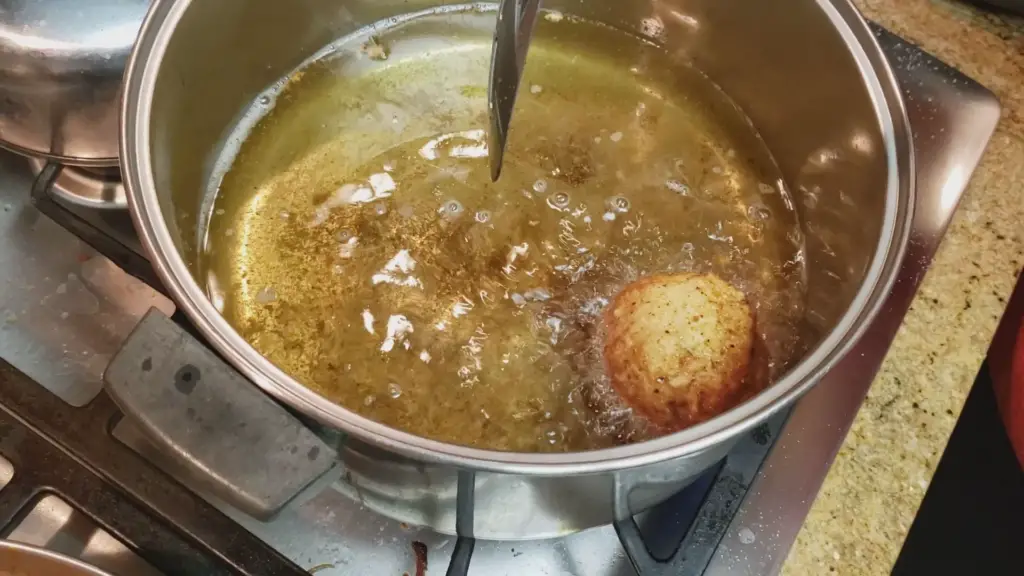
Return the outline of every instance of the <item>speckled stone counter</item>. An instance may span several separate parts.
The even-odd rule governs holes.
[[[995,91],[1003,106],[1002,120],[970,184],[939,251],[850,432],[842,446],[782,571],[787,575],[838,574],[846,575],[889,574],[895,561],[989,345],[1024,260],[1024,18],[986,13],[964,3],[928,0],[854,0],[866,16],[925,49]]]

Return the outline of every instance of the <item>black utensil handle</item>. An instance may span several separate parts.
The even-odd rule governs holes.
[[[445,576],[467,576],[475,545],[474,522],[475,498],[475,484],[476,476],[475,472],[461,469],[458,473],[456,503],[456,526],[457,540]]]
[[[237,509],[263,521],[271,518],[300,492],[335,466],[337,452],[180,326],[154,308],[146,314],[111,361],[104,375],[105,388],[131,423],[194,487],[206,490]]]
[[[475,539],[470,537],[462,537],[458,537],[446,572],[446,576],[468,576],[470,564],[475,546]]]

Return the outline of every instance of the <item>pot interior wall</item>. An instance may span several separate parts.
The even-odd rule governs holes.
[[[682,62],[688,62],[708,75],[747,113],[773,153],[797,205],[805,235],[807,271],[806,343],[814,345],[838,322],[863,281],[881,237],[892,163],[887,155],[880,103],[875,102],[856,57],[829,16],[830,4],[813,0],[793,0],[782,10],[775,3],[734,0],[614,0],[578,2],[550,0],[544,6],[652,37]],[[153,174],[165,219],[184,260],[196,270],[199,216],[213,166],[229,130],[255,96],[327,44],[366,25],[397,15],[452,2],[413,0],[292,0],[221,0],[188,4],[169,42],[158,73],[150,120]]]

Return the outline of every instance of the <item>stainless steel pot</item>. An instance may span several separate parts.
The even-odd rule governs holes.
[[[0,541],[0,574],[6,574],[32,576],[111,576],[109,573],[72,558],[47,550],[23,544],[7,541]]]
[[[906,115],[892,72],[863,20],[847,0],[794,0],[784,4],[735,0],[550,0],[545,6],[648,36],[708,74],[746,111],[772,151],[796,199],[806,238],[809,295],[805,327],[811,350],[784,377],[760,395],[706,423],[657,440],[605,450],[565,454],[498,453],[432,441],[378,424],[324,399],[278,369],[246,343],[217,312],[193,276],[200,236],[198,215],[214,160],[239,113],[263,90],[331,41],[356,29],[397,15],[438,5],[437,0],[303,0],[285,3],[272,0],[156,0],[128,66],[122,121],[122,166],[135,224],[157,270],[181,309],[224,357],[267,394],[322,423],[347,433],[340,455],[346,472],[338,488],[391,517],[456,533],[456,503],[462,506],[457,532],[483,538],[517,539],[552,536],[606,523],[659,502],[725,455],[741,434],[788,405],[810,388],[856,341],[887,296],[906,244],[913,205],[913,160]]]
[[[149,4],[149,0],[6,0],[0,4],[0,145],[19,153],[80,166],[116,166],[118,162],[118,104],[124,67]]]

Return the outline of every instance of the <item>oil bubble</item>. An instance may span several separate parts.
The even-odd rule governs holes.
[[[484,223],[488,222],[491,218],[490,212],[485,210],[477,211],[474,218],[477,222]]]
[[[753,221],[762,222],[770,219],[772,215],[770,210],[766,206],[754,204],[747,207],[747,214],[748,218]]]
[[[457,200],[451,199],[444,202],[439,212],[446,218],[454,218],[459,216],[464,210],[464,206]]]
[[[396,383],[390,383],[388,386],[388,393],[391,398],[396,399],[400,397],[402,393],[401,387]]]
[[[607,205],[608,209],[616,212],[623,213],[628,212],[630,205],[630,201],[626,198],[622,196],[617,196],[607,199]]]
[[[538,179],[538,180],[534,182],[533,187],[534,192],[538,194],[543,194],[548,190],[548,185],[546,181],[542,179]]]
[[[570,204],[570,195],[564,192],[558,192],[549,198],[547,202],[549,206],[557,210],[565,209]]]
[[[277,300],[277,294],[274,288],[270,287],[265,287],[256,293],[255,299],[257,303],[262,304],[269,304]]]

